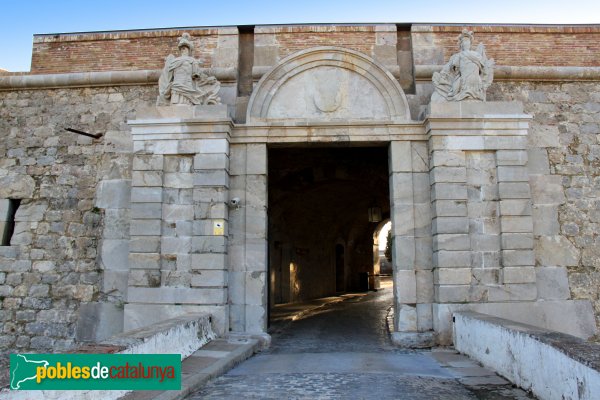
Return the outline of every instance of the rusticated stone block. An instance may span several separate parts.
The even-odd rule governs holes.
[[[503,216],[501,219],[501,227],[502,233],[528,233],[533,231],[533,221],[531,216]]]
[[[433,217],[462,217],[467,216],[467,200],[437,200],[432,203],[432,211]]]
[[[192,239],[192,252],[197,253],[227,253],[227,238],[222,236],[194,236]]]
[[[128,208],[129,206],[131,195],[131,181],[128,180],[117,179],[113,180],[107,180],[101,181],[98,185],[96,200],[96,206],[100,208]]]
[[[529,178],[529,174],[528,169],[524,166],[498,166],[497,171],[498,182],[528,182]]]
[[[162,171],[133,171],[131,185],[138,187],[155,187],[162,186],[162,181],[163,175]]]
[[[191,287],[222,287],[227,286],[227,277],[228,273],[224,270],[212,270],[196,270],[191,276]]]
[[[466,166],[466,159],[464,151],[434,151],[432,155],[431,163],[431,167],[443,166],[450,167],[457,167]]]
[[[215,154],[197,154],[194,158],[194,170],[229,170],[229,158],[227,154],[221,153],[217,153]]]
[[[506,267],[502,269],[503,279],[503,283],[507,284],[524,283],[536,283],[536,274],[535,269],[532,265],[528,267]]]
[[[440,285],[463,285],[471,283],[471,268],[439,268],[434,269],[434,280],[435,284]]]
[[[499,190],[499,195],[501,199],[527,199],[531,198],[530,189],[529,183],[523,182],[500,182],[498,186]]]
[[[130,269],[142,269],[146,270],[155,269],[160,269],[160,254],[156,253],[135,253],[131,252],[128,257]]]
[[[533,234],[529,233],[503,233],[501,236],[502,249],[532,249],[534,246],[534,241]]]
[[[580,255],[580,250],[575,247],[568,239],[563,236],[540,236],[535,243],[535,250],[537,262],[542,266],[556,266],[560,267],[571,266],[578,266]]]
[[[162,202],[162,188],[158,187],[133,187],[131,190],[131,202],[148,203],[158,203]]]
[[[515,301],[532,301],[537,299],[537,288],[535,283],[526,283],[524,284],[508,284],[496,287],[492,286],[488,287],[488,301],[492,302]]]
[[[567,269],[563,267],[536,267],[536,279],[539,298],[547,300],[557,300],[568,299],[570,296],[569,283]]]
[[[452,234],[469,233],[469,222],[468,218],[464,217],[437,217],[432,220],[432,232],[434,235],[439,234]]]
[[[143,155],[139,154],[141,155],[136,155],[133,159],[133,165],[132,169],[135,171],[148,171],[146,170],[163,171],[163,160],[164,156],[160,155]]]
[[[434,265],[438,268],[465,267],[471,267],[471,251],[438,251],[433,253],[433,259]]]
[[[562,183],[562,177],[557,175],[535,175],[531,177],[531,184],[532,198],[535,204],[560,204],[564,203],[565,199]]]
[[[560,225],[558,219],[558,205],[542,205],[534,204],[532,208],[533,222],[533,231],[536,236],[541,235],[552,236],[560,233]]]
[[[531,266],[535,265],[535,258],[533,250],[502,250],[502,262],[505,267],[510,266]]]
[[[469,234],[437,234],[433,243],[433,251],[444,250],[470,250],[471,246]]]
[[[130,225],[130,236],[156,236],[161,234],[161,220],[138,220],[132,219]]]
[[[227,254],[207,253],[203,253],[199,254],[192,254],[192,270],[218,269],[226,269],[228,264],[227,263]]]
[[[465,200],[468,198],[467,193],[467,188],[464,184],[454,183],[437,183],[432,184],[432,189],[431,196],[432,200]]]
[[[500,201],[500,212],[502,216],[525,216],[532,215],[532,208],[530,200],[522,199],[514,199],[510,200],[504,200]]]
[[[528,160],[528,152],[524,150],[498,150],[496,153],[496,160],[498,166],[523,166],[527,164]],[[498,170],[500,177],[500,167]]]
[[[445,182],[449,183],[462,182],[466,182],[467,176],[467,172],[465,167],[433,167],[430,174],[431,183],[436,183]]]
[[[395,272],[394,277],[394,288],[396,295],[397,301],[400,303],[416,303],[416,279],[414,270],[400,270]]]
[[[435,299],[437,303],[461,303],[468,302],[470,298],[470,285],[435,285]]]

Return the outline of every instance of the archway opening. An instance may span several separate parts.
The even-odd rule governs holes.
[[[388,287],[392,286],[392,279],[393,269],[391,257],[391,247],[387,247],[391,245],[391,220],[388,218],[379,223],[373,234],[373,288]]]
[[[324,297],[365,290],[365,279],[369,280],[369,287],[374,288],[373,276],[380,272],[374,263],[373,246],[374,242],[373,233],[382,229],[382,222],[389,220],[390,212],[388,173],[388,152],[386,147],[306,147],[302,148],[269,148],[269,301],[271,309],[279,304],[300,303]]]

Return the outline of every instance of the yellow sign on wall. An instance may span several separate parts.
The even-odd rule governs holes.
[[[224,220],[215,220],[213,223],[213,235],[218,235],[216,236],[223,235],[224,235],[224,224],[225,224]]]

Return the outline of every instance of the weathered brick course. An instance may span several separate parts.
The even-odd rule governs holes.
[[[213,54],[217,47],[218,39],[218,29],[200,29],[178,30],[170,30],[144,31],[50,35],[39,35],[34,38],[31,69],[31,73],[38,74],[98,71],[160,69],[164,66],[164,60],[168,54],[177,54],[177,47],[178,39],[184,32],[188,32],[193,37],[194,49],[194,56],[202,61],[202,67],[211,67]],[[118,94],[114,93],[109,101],[118,101]]]
[[[484,43],[488,57],[494,58],[497,65],[526,66],[599,66],[598,55],[600,51],[600,27],[596,26],[455,26],[444,26],[432,25],[433,45],[443,49],[444,60],[448,60],[451,55],[457,52],[458,47],[457,38],[460,32],[465,28],[471,30],[475,33],[475,44]]]

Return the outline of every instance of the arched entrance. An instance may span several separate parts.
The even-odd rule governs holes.
[[[396,79],[380,64],[364,54],[351,50],[333,47],[318,47],[298,52],[285,58],[258,82],[249,101],[247,112],[248,135],[254,135],[267,143],[268,163],[268,260],[269,304],[297,301],[360,288],[361,273],[373,274],[373,233],[380,221],[369,220],[369,210],[375,206],[382,209],[386,219],[391,216],[390,187],[390,142],[406,132],[422,137],[422,127],[411,121],[408,101]]]
[[[389,241],[391,246],[391,237],[388,238],[388,234],[391,234],[391,221],[389,217],[381,220],[378,224],[373,234],[373,273],[375,277],[374,286],[378,288],[377,279],[379,277],[391,277],[393,270],[391,262],[391,255],[386,258],[385,251]]]

